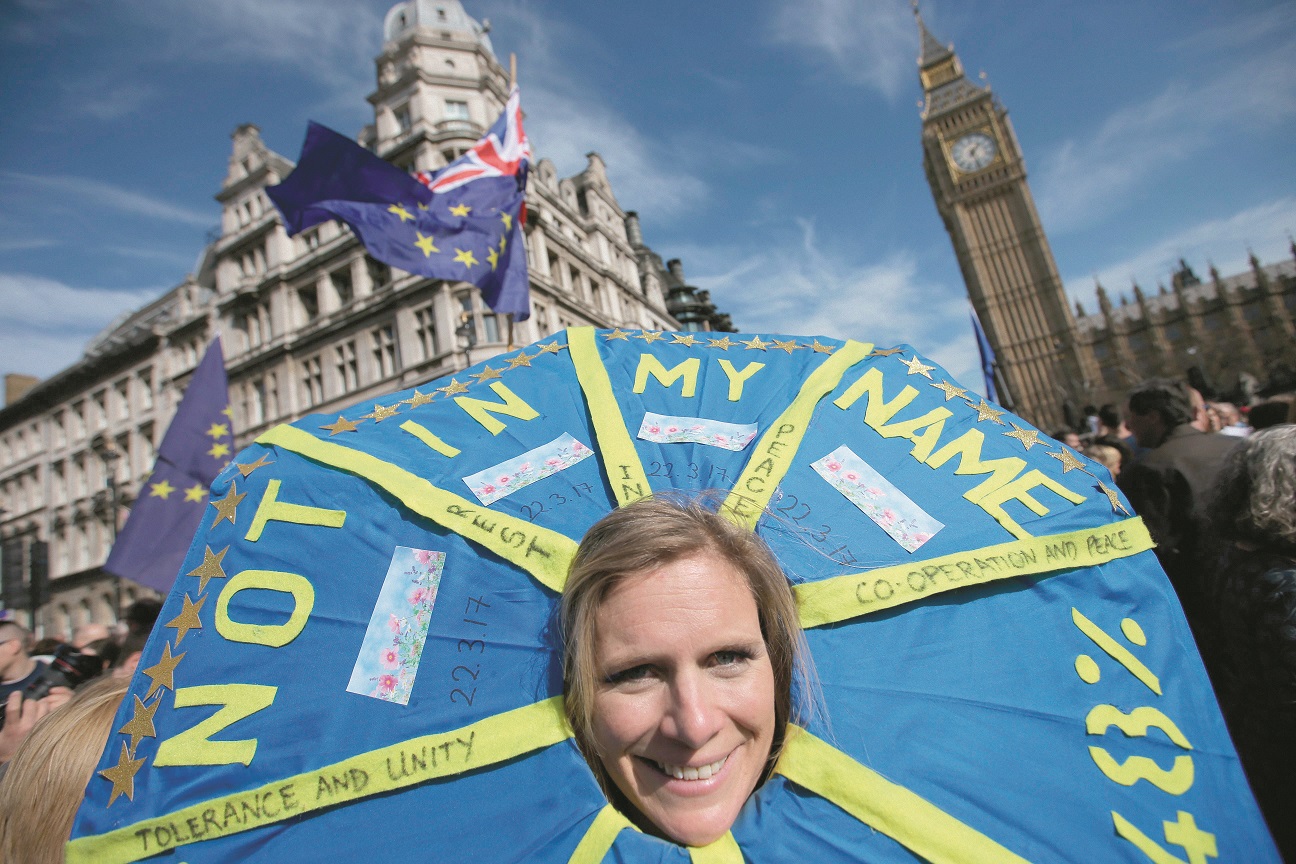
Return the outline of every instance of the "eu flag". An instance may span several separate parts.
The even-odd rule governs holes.
[[[970,312],[980,358],[984,384],[987,398],[993,402],[1000,402],[995,381],[996,358],[993,348],[990,344],[974,308]]]
[[[335,217],[348,224],[372,256],[394,267],[431,278],[469,282],[479,287],[486,302],[495,312],[526,320],[530,315],[529,288],[522,232],[525,215],[525,187],[531,152],[522,125],[518,91],[515,87],[502,114],[484,137],[462,157],[434,174],[409,175],[338,133],[311,122],[297,167],[283,182],[266,190],[281,212],[290,235]]]
[[[140,493],[103,569],[108,572],[165,593],[170,590],[207,505],[209,486],[233,455],[233,439],[228,402],[227,381],[219,337],[213,341],[194,373],[159,449],[154,471]]]

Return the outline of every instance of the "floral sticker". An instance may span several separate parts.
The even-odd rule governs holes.
[[[820,476],[840,492],[905,549],[912,554],[945,526],[928,514],[844,444],[811,466]]]
[[[347,688],[350,692],[404,705],[408,703],[418,669],[445,561],[445,553],[397,546],[394,552]]]
[[[734,424],[703,418],[669,416],[646,412],[637,437],[641,439],[661,443],[695,443],[718,447],[733,451],[742,451],[756,436],[758,429],[757,424]]]
[[[593,451],[569,434],[565,433],[553,441],[462,479],[482,504],[488,505],[518,490],[572,466],[592,455]]]

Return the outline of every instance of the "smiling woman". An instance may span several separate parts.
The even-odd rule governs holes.
[[[572,565],[561,608],[567,714],[581,748],[610,800],[644,831],[690,846],[704,846],[727,833],[751,793],[769,776],[781,750],[788,721],[793,718],[792,678],[808,659],[790,585],[762,540],[698,503],[656,498],[636,502],[607,515],[586,534]]]

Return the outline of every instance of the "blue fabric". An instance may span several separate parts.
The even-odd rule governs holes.
[[[825,707],[810,729],[834,747],[1029,861],[1140,861],[1143,855],[1113,830],[1114,811],[1181,860],[1188,857],[1162,833],[1184,811],[1217,839],[1220,860],[1278,861],[1229,739],[1178,603],[1152,552],[1105,564],[960,588],[881,613],[807,631]],[[218,477],[213,494],[247,493],[234,526],[209,510],[181,572],[198,567],[206,550],[227,547],[224,571],[269,570],[299,574],[314,586],[315,604],[301,636],[279,649],[231,641],[213,626],[222,579],[209,583],[201,624],[176,645],[177,629],[158,627],[145,650],[141,670],[158,663],[165,649],[186,655],[174,673],[177,688],[237,682],[279,687],[273,705],[218,732],[216,740],[258,740],[251,765],[154,766],[158,744],[193,726],[215,709],[175,708],[173,692],[163,689],[154,736],[140,740],[133,798],[107,803],[113,785],[97,774],[90,782],[72,837],[94,835],[425,734],[449,730],[562,692],[553,617],[558,597],[516,566],[412,512],[375,484],[276,447],[252,445],[236,461],[270,460],[246,478],[231,470]],[[881,369],[887,402],[910,385],[918,392],[895,422],[947,406],[941,445],[974,428],[985,435],[983,459],[1015,458],[1085,498],[1079,505],[1037,488],[1044,516],[1011,501],[1007,509],[1032,536],[1051,535],[1124,520],[1089,475],[1046,455],[1061,447],[1044,436],[1030,449],[931,384],[951,379],[933,363],[931,381],[900,363],[918,355],[904,345],[900,354],[868,356],[819,403],[800,448],[758,528],[795,582],[809,582],[1011,541],[1013,535],[963,494],[989,476],[955,474],[957,459],[937,469],[916,460],[906,437],[884,437],[864,422],[867,396],[844,410],[832,403],[868,369]],[[606,800],[570,740],[496,766],[179,849],[175,861],[314,861],[326,853],[387,859],[565,862]],[[500,403],[490,384],[501,383],[539,412],[531,421],[499,414],[506,428],[493,435],[433,383],[417,389],[434,400],[375,423],[373,400],[342,412],[360,431],[328,434],[336,415],[306,417],[294,425],[315,437],[376,456],[473,502],[463,479],[567,434],[596,449],[599,445],[568,352],[540,353],[535,345],[454,375],[471,398]],[[615,339],[599,330],[595,339],[632,438],[646,412],[771,427],[808,376],[829,358],[809,350],[760,350]],[[396,546],[445,552],[446,563],[411,699],[405,707],[345,690]],[[749,860],[914,862],[915,854],[833,804],[777,776],[750,798],[732,831]],[[576,540],[616,503],[599,461],[592,457],[475,510],[513,515]],[[946,527],[910,554],[809,466],[844,444]],[[695,444],[633,441],[654,490],[730,488],[754,453]],[[1090,746],[1105,747],[1118,762],[1140,755],[1167,769],[1177,756],[1190,755],[1196,773],[1189,789],[1174,796],[1141,779],[1127,787],[1107,778],[1090,755]],[[1145,735],[1087,734],[1084,719],[1099,704],[1154,708],[1170,718],[1193,746],[1186,752],[1155,728]],[[251,517],[273,479],[280,501],[347,512],[342,529],[272,521],[255,543],[245,539]],[[1159,676],[1163,695],[1155,695],[1072,624],[1073,608],[1094,622]],[[643,394],[631,392],[642,354],[652,354],[668,369],[690,358],[702,361],[694,397],[649,378]],[[607,861],[686,862],[686,850],[650,836],[622,831]],[[247,623],[282,624],[292,604],[272,591],[242,591],[229,602],[230,617]],[[733,402],[719,360],[766,363]],[[170,621],[199,596],[198,579],[185,576],[169,596],[160,621]],[[411,420],[461,452],[452,457],[437,453],[401,426]],[[126,734],[114,731],[98,769],[116,766]],[[1096,661],[1102,679],[1089,685],[1076,672],[1081,654]],[[1141,647],[1121,633],[1122,619],[1136,619],[1148,638]],[[130,691],[142,698],[152,681],[141,671]],[[413,389],[377,401],[386,407],[414,397]],[[132,719],[130,697],[112,729]]]
[[[993,348],[990,344],[977,315],[975,309],[970,309],[970,313],[980,359],[986,396],[992,402],[999,402],[995,380],[996,357]]]
[[[158,457],[149,480],[144,484],[103,568],[107,572],[131,580],[164,593],[169,591],[207,505],[207,489],[234,454],[232,422],[228,414],[228,386],[219,336],[211,344],[193,374],[158,451]]]

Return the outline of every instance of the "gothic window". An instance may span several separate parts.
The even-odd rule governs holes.
[[[419,344],[421,360],[429,360],[438,354],[438,348],[434,304],[429,304],[415,311],[416,334]]]
[[[315,320],[319,315],[319,306],[316,286],[312,285],[310,286],[298,289],[297,294],[300,306],[304,316],[304,321],[309,322]]]
[[[359,384],[358,365],[354,339],[341,344],[335,348],[335,368],[344,393],[348,393],[357,389]]]
[[[392,281],[392,272],[389,266],[366,255],[365,262],[367,271],[374,290],[387,285]]]
[[[397,370],[396,344],[393,324],[387,324],[374,329],[370,333],[372,344],[372,353],[375,369],[381,377],[387,377],[393,375]]]
[[[333,271],[330,276],[339,304],[344,306],[352,301],[354,292],[350,270],[349,266]]]
[[[309,408],[322,402],[324,397],[322,373],[322,364],[320,358],[317,354],[316,356],[303,361],[302,395],[305,407]]]

